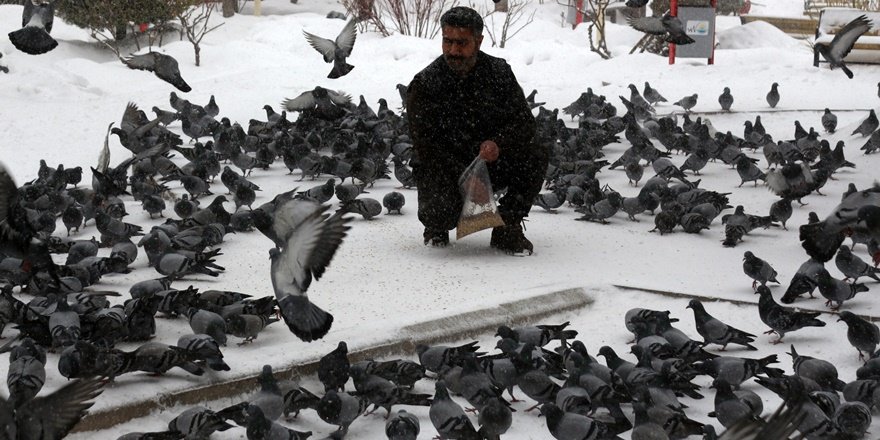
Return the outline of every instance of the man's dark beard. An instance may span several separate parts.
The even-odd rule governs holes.
[[[450,68],[457,73],[463,75],[469,72],[475,64],[475,57],[454,56],[448,55],[444,57]]]

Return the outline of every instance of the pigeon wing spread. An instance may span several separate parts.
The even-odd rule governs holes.
[[[300,111],[314,109],[316,102],[315,98],[313,95],[312,91],[307,91],[294,98],[289,98],[282,102],[282,106],[288,111]]]
[[[317,51],[323,55],[324,61],[328,63],[333,62],[336,48],[336,46],[334,42],[328,39],[303,31],[305,37],[311,46]]]
[[[151,72],[155,70],[157,60],[156,60],[154,51],[149,53],[140,55],[133,55],[128,57],[123,60],[127,67],[138,70],[146,70]]]
[[[356,22],[353,17],[348,22],[337,37],[335,41],[335,45],[344,52],[346,56],[350,55],[353,49],[357,35],[356,28]]]
[[[660,18],[654,17],[643,17],[635,18],[631,17],[627,19],[629,25],[635,29],[648,34],[657,35],[665,35],[667,31]]]
[[[349,106],[353,103],[351,95],[344,92],[340,91],[327,90],[327,93],[332,102],[338,106],[345,107]]]
[[[835,35],[830,44],[830,55],[835,60],[841,60],[849,54],[858,38],[863,34],[867,32],[871,29],[871,24],[865,15],[861,15],[847,24]]]
[[[274,289],[285,321],[292,332],[306,342],[321,338],[328,332],[334,317],[308,301],[306,292],[313,278],[320,278],[341,243],[349,228],[346,224],[351,219],[338,216],[332,217],[325,213],[327,206],[314,211],[293,227],[281,253],[274,249],[269,252],[272,256],[271,277]],[[302,203],[298,201],[289,203]]]

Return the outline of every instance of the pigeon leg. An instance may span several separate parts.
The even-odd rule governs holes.
[[[859,353],[859,359],[860,361],[864,361],[865,360],[865,356],[864,355],[860,349],[857,349]]]
[[[752,286],[753,290],[756,290],[757,284],[757,280],[753,280]]]
[[[771,329],[762,333],[764,334],[768,334],[768,335],[776,332],[774,331],[776,330]]]
[[[541,403],[536,403],[536,404],[529,408],[525,410],[525,412],[529,412],[536,409],[541,406]]]
[[[519,399],[518,399],[514,396],[513,391],[514,390],[510,389],[508,391],[511,397],[511,403],[514,403],[524,401]]]
[[[780,338],[775,340],[771,342],[771,344],[776,345],[782,343],[782,339],[780,336]]]

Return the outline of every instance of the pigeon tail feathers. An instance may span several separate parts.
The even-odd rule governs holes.
[[[291,332],[305,342],[310,342],[322,338],[328,333],[333,321],[333,316],[310,302],[306,296],[290,295],[277,301],[283,317]]]

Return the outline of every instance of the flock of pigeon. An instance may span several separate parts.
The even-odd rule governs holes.
[[[0,234],[1,319],[20,331],[1,351],[10,351],[10,397],[0,408],[18,429],[54,430],[50,438],[62,437],[91,404],[104,381],[135,372],[162,374],[175,367],[194,375],[231,369],[221,355],[230,335],[246,344],[280,318],[298,338],[308,342],[326,336],[334,317],[310,301],[306,293],[313,279],[320,279],[352,224],[351,212],[369,219],[381,213],[383,203],[362,195],[368,185],[393,174],[402,187],[413,187],[405,116],[388,109],[385,99],[375,111],[362,99],[356,106],[345,93],[318,88],[286,101],[280,114],[266,104],[266,120],[250,120],[247,129],[222,117],[214,98],[202,107],[170,93],[170,111],[155,107],[152,120],[133,103],[127,105],[118,128],[111,124],[90,188],[81,186],[82,169],[41,163],[35,180],[17,188],[7,172],[0,173]],[[756,422],[762,410],[736,399],[739,385],[754,374],[789,401],[775,418],[813,438],[859,438],[866,425],[862,406],[813,404],[811,399],[829,399],[826,393],[842,391],[847,402],[863,401],[872,407],[874,376],[866,375],[849,388],[814,387],[820,378],[785,378],[768,366],[776,357],[755,360],[715,356],[670,325],[669,312],[632,311],[626,319],[637,339],[637,368],[616,358],[608,347],[598,352],[611,362],[600,368],[560,325],[500,332],[502,354],[485,356],[474,347],[420,349],[419,366],[400,360],[393,367],[363,366],[366,373],[346,369],[321,399],[297,387],[296,409],[314,408],[322,419],[341,428],[331,438],[344,437],[348,425],[372,404],[388,409],[390,438],[411,438],[415,423],[406,413],[390,414],[392,404],[431,405],[431,418],[442,438],[496,438],[508,428],[511,414],[499,391],[516,387],[540,404],[554,438],[609,438],[633,428],[619,405],[631,403],[635,413],[633,438],[679,438],[712,430],[686,418],[674,395],[699,395],[691,379],[698,374],[716,374],[717,401],[748,408],[748,416],[722,408],[721,424],[732,429],[769,429]],[[547,174],[548,191],[534,202],[547,210],[575,204],[585,220],[605,222],[624,206],[631,217],[656,209],[656,230],[699,232],[729,206],[728,194],[702,189],[683,172],[698,172],[700,167],[675,167],[667,156],[676,150],[733,164],[754,163],[747,151],[777,147],[779,169],[745,181],[763,180],[788,203],[807,196],[847,161],[824,145],[809,143],[814,129],[791,141],[773,141],[758,118],[744,137],[711,132],[711,123],[684,114],[682,127],[671,117],[655,118],[652,104],[633,86],[622,117],[605,98],[588,91],[563,111],[580,120],[575,130],[529,96],[538,111],[539,139],[555,152]],[[880,227],[880,189],[851,190],[830,216],[800,227],[809,260],[793,279],[784,303],[816,288],[837,307],[865,286],[832,279],[822,266],[833,257],[846,276],[877,278],[876,270],[842,245],[846,238],[868,245],[876,261]],[[274,297],[253,298],[239,292],[174,288],[173,283],[193,275],[220,276],[224,268],[217,263],[225,234],[255,229],[268,238]],[[248,404],[217,415],[204,408],[189,409],[187,422],[169,427],[173,439],[202,422],[229,428],[228,420],[244,427],[250,438],[306,438],[274,423],[281,411]],[[746,251],[743,269],[759,285],[759,317],[780,337],[804,327],[825,325],[816,315],[777,305],[765,283],[778,281],[771,265]],[[332,177],[308,190],[284,192],[253,208],[260,190],[248,177],[278,163],[302,178]],[[109,304],[120,293],[97,290],[102,276],[127,272],[140,251],[157,273],[134,284],[123,304]],[[708,343],[749,346],[755,337],[716,321],[695,301],[698,330]],[[647,162],[657,174],[644,184],[635,202],[598,183],[599,169],[622,167],[636,184]],[[751,228],[771,225],[785,219],[747,214],[740,208],[725,216],[725,244],[735,246]],[[875,325],[843,311],[855,347],[868,358],[869,373],[880,334]],[[184,317],[192,331],[172,345],[153,341],[156,315]],[[59,352],[58,372],[74,383],[48,396],[36,397],[45,378],[46,349]],[[127,198],[137,200],[150,216],[176,215],[148,231],[124,220]],[[412,393],[413,374],[424,368],[442,377],[433,396]],[[483,435],[446,395],[463,394],[480,414]],[[603,159],[602,147],[616,141],[621,131],[632,146],[613,163]],[[48,404],[70,416],[63,425],[33,416],[34,407]],[[113,134],[133,155],[110,167],[109,138]],[[82,233],[94,226],[100,238],[71,240],[55,229],[58,216],[67,231]],[[391,191],[383,202],[389,211],[400,212],[404,195]],[[872,114],[853,135],[872,136],[879,123]],[[166,126],[179,120],[182,134],[194,141],[192,148]],[[556,352],[535,348],[559,338],[566,340]],[[114,348],[120,341],[141,344],[131,352]],[[229,197],[213,194],[217,174]],[[648,83],[644,95],[656,102],[663,99]],[[327,202],[336,196],[340,209],[331,215]],[[356,389],[345,391],[349,370]],[[286,111],[300,113],[295,121],[288,120]],[[96,256],[101,248],[110,249],[109,257]],[[51,254],[68,255],[62,265]],[[778,100],[778,88],[772,87],[770,99]],[[742,377],[717,371],[740,371]],[[653,138],[668,151],[656,149]],[[821,390],[821,397],[803,398]]]
[[[176,367],[194,375],[232,370],[221,354],[231,335],[245,345],[279,319],[303,342],[326,337],[334,317],[308,298],[310,283],[323,275],[357,215],[369,220],[386,210],[400,214],[406,198],[392,191],[381,202],[363,195],[376,180],[394,177],[403,188],[414,188],[405,115],[389,109],[384,98],[376,111],[361,97],[357,106],[346,93],[318,87],[284,102],[281,114],[266,104],[266,120],[250,120],[246,128],[222,116],[213,97],[204,107],[170,93],[170,110],[153,107],[153,119],[131,102],[117,127],[111,123],[99,162],[91,171],[91,187],[80,186],[83,168],[40,163],[37,179],[20,186],[0,167],[0,328],[13,324],[19,333],[0,349],[9,353],[8,399],[0,399],[1,438],[62,438],[85,413],[108,380],[138,372],[163,374]],[[755,337],[713,318],[697,300],[691,302],[701,343],[673,327],[669,312],[638,309],[626,313],[626,328],[635,335],[635,364],[619,358],[609,346],[597,350],[607,363],[599,364],[565,324],[498,329],[500,354],[487,355],[474,345],[418,347],[418,363],[406,360],[349,363],[345,343],[321,360],[318,376],[325,389],[321,397],[299,386],[282,391],[268,365],[260,377],[261,390],[246,402],[215,412],[201,407],[188,409],[172,422],[167,433],[133,433],[123,438],[206,438],[212,432],[242,425],[250,439],[307,438],[311,433],[293,431],[277,423],[281,415],[313,408],[324,422],[339,427],[329,438],[341,438],[370,405],[384,408],[389,439],[416,439],[419,419],[404,411],[392,412],[392,405],[430,405],[429,416],[441,439],[499,439],[511,425],[515,389],[537,403],[554,439],[608,439],[630,430],[632,439],[683,438],[694,434],[716,439],[713,428],[691,419],[678,396],[703,397],[693,378],[710,375],[716,388],[714,416],[729,431],[716,438],[787,438],[796,430],[811,439],[861,439],[870,423],[880,372],[876,349],[880,336],[877,326],[848,311],[839,312],[852,345],[867,359],[855,382],[841,382],[832,363],[791,352],[795,376],[771,367],[777,356],[749,359],[708,353],[706,344],[752,346]],[[690,117],[698,95],[681,98],[683,117],[658,116],[654,106],[667,100],[646,82],[642,93],[632,84],[629,99],[620,96],[625,113],[589,89],[562,111],[579,122],[575,129],[530,96],[539,126],[537,140],[554,153],[546,175],[547,189],[533,203],[547,211],[573,205],[583,221],[606,223],[621,210],[632,220],[651,211],[657,233],[700,233],[721,216],[725,246],[738,246],[756,227],[786,226],[794,203],[818,191],[840,168],[856,166],[845,158],[843,140],[833,148],[815,129],[796,124],[794,137],[774,139],[757,118],[746,122],[743,136],[717,132],[708,120]],[[880,186],[859,190],[852,184],[838,206],[822,221],[817,214],[799,232],[809,259],[801,266],[781,300],[787,304],[817,289],[835,310],[866,287],[858,277],[878,279],[876,266],[880,259]],[[225,234],[255,230],[266,236],[274,296],[255,298],[240,292],[178,288],[174,284],[193,275],[219,277],[225,269],[218,263]],[[815,312],[802,312],[776,304],[766,283],[779,282],[771,264],[745,251],[743,269],[757,288],[759,318],[780,337],[805,327],[826,325]],[[738,205],[730,215],[730,193],[707,190],[692,176],[717,159],[734,168],[744,184],[764,182],[779,198],[766,215],[747,213]],[[23,29],[11,39],[22,51],[52,50],[50,3],[26,7]],[[302,179],[330,176],[323,184],[258,199],[259,186],[249,179],[252,173],[278,166],[278,162]],[[356,39],[351,20],[334,42],[306,33],[307,41],[333,65],[330,78],[343,76],[353,68],[345,62]],[[154,52],[125,60],[129,67],[148,70],[183,91],[190,90],[171,58]],[[120,293],[99,290],[101,277],[134,271],[130,266],[142,251],[154,271],[132,286],[124,302]],[[632,198],[599,183],[599,170],[621,168],[634,185],[641,183],[646,165],[655,172]],[[761,400],[739,386],[752,377],[786,401],[768,422],[761,421]],[[192,330],[173,345],[154,341],[156,316],[183,317]],[[46,376],[46,349],[59,353],[58,373],[73,381],[51,394],[38,396]],[[125,221],[127,200],[137,200],[150,216],[175,215],[148,231]],[[880,148],[880,123],[873,111],[853,133],[867,139],[862,149],[867,154]],[[110,164],[109,139],[112,134],[132,154],[114,166]],[[620,132],[631,146],[613,162],[605,159],[603,147],[620,141]],[[450,395],[461,395],[479,414],[478,429]],[[433,394],[416,393],[412,388],[430,373],[438,378]],[[844,241],[867,246],[874,264],[863,262]],[[67,235],[95,230],[98,238],[75,241],[56,228],[59,216]],[[823,266],[832,259],[851,283],[833,278]],[[827,109],[821,123],[826,133],[836,130],[836,117]],[[723,110],[730,110],[734,98],[727,88],[718,99]],[[771,108],[781,100],[776,83],[766,97]],[[669,159],[672,152],[689,155],[680,168]],[[129,352],[115,347],[122,342],[139,344]],[[752,156],[760,149],[769,170]],[[335,196],[340,209],[331,213],[328,203]],[[659,20],[673,39],[676,27]],[[218,174],[226,195],[216,195]],[[167,128],[179,121],[182,135]]]

